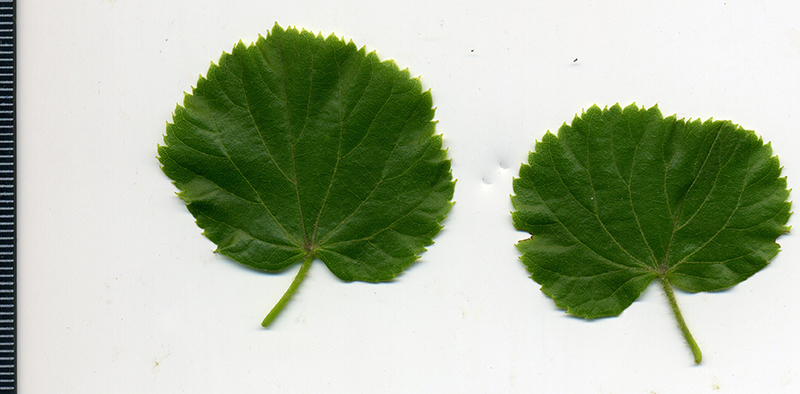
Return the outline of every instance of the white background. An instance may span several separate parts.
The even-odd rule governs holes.
[[[706,359],[695,367],[662,291],[655,283],[619,317],[586,322],[560,312],[527,275],[513,244],[527,235],[514,230],[510,218],[511,182],[535,141],[593,104],[657,105],[666,116],[729,119],[771,141],[792,187],[800,178],[800,4],[788,1],[391,1],[304,1],[109,0],[57,1],[18,1],[19,189],[19,385],[21,393],[672,393],[800,393],[800,258],[795,235],[780,237],[783,250],[769,267],[727,292],[676,295]],[[258,324],[289,285],[298,267],[279,275],[257,273],[212,252],[214,245],[203,237],[156,161],[156,148],[174,109],[209,66],[240,39],[249,44],[276,22],[327,34],[336,33],[411,71],[433,94],[438,126],[450,155],[457,183],[454,206],[443,231],[419,262],[390,284],[341,283],[317,260],[296,296],[268,331]]]

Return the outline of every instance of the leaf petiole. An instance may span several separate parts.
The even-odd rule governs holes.
[[[681,331],[694,356],[695,363],[698,364],[702,361],[702,354],[696,342],[690,332],[683,318],[679,308],[671,285],[666,277],[662,276],[660,279],[667,296],[670,305],[678,322]]]
[[[309,268],[314,259],[314,253],[308,253],[305,257],[298,273],[290,286],[278,302],[264,319],[261,324],[266,329],[273,321],[281,311],[283,309],[304,279]]]

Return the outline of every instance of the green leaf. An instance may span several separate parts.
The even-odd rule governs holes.
[[[617,316],[639,297],[653,279],[661,281],[680,326],[699,364],[701,355],[684,322],[676,303],[672,286],[689,292],[716,291],[728,288],[746,279],[766,266],[779,250],[776,238],[790,229],[785,226],[791,213],[785,177],[780,177],[781,167],[770,146],[753,133],[727,121],[684,121],[672,116],[664,119],[657,107],[646,109],[631,105],[623,109],[617,104],[607,110],[593,106],[569,125],[563,124],[556,136],[548,132],[529,155],[529,163],[521,166],[518,180],[514,178],[513,221],[516,228],[530,233],[532,237],[517,244],[522,260],[535,281],[542,285],[542,291],[570,313],[585,318]]]
[[[332,35],[326,38],[294,29],[283,30],[276,24],[269,35],[246,47],[241,41],[201,78],[174,113],[174,123],[168,124],[163,146],[158,146],[159,160],[206,237],[218,245],[216,251],[246,265],[269,272],[281,271],[303,259],[304,263],[294,283],[262,324],[266,327],[293,294],[314,258],[323,261],[334,275],[345,281],[381,282],[391,280],[411,264],[431,244],[451,206],[454,184],[440,135],[435,135],[430,91],[422,92],[420,81],[391,61],[381,62],[374,52],[370,53]]]

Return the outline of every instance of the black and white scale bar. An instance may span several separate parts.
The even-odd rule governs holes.
[[[15,0],[0,0],[0,393],[17,393],[17,360],[16,267],[16,124],[15,120],[16,110],[16,4]]]

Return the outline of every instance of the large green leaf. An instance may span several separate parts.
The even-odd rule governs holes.
[[[381,62],[375,53],[369,53],[332,35],[327,38],[275,25],[271,33],[247,47],[239,41],[230,54],[223,53],[218,65],[211,65],[207,74],[175,110],[174,123],[167,126],[165,145],[157,148],[164,172],[172,179],[204,234],[218,246],[217,251],[243,264],[267,271],[280,271],[304,259],[294,284],[263,324],[268,325],[296,289],[314,258],[321,259],[336,276],[346,281],[378,282],[393,279],[414,261],[441,229],[441,223],[451,206],[454,184],[440,135],[435,135],[430,91],[422,92],[419,80],[410,78],[407,70],[399,70],[393,61]]]
[[[623,109],[616,105],[603,111],[595,105],[558,130],[558,136],[547,133],[520,169],[519,179],[514,179],[513,220],[517,229],[529,232],[532,237],[517,244],[525,265],[544,293],[553,298],[558,306],[577,316],[592,318],[618,315],[638,298],[652,280],[659,278],[698,363],[702,357],[678,310],[672,286],[691,292],[723,290],[741,282],[766,266],[779,250],[776,238],[789,229],[785,225],[790,215],[789,193],[777,157],[773,157],[771,147],[753,133],[726,121],[685,122],[673,116],[664,119],[656,107],[645,110],[632,105]]]

